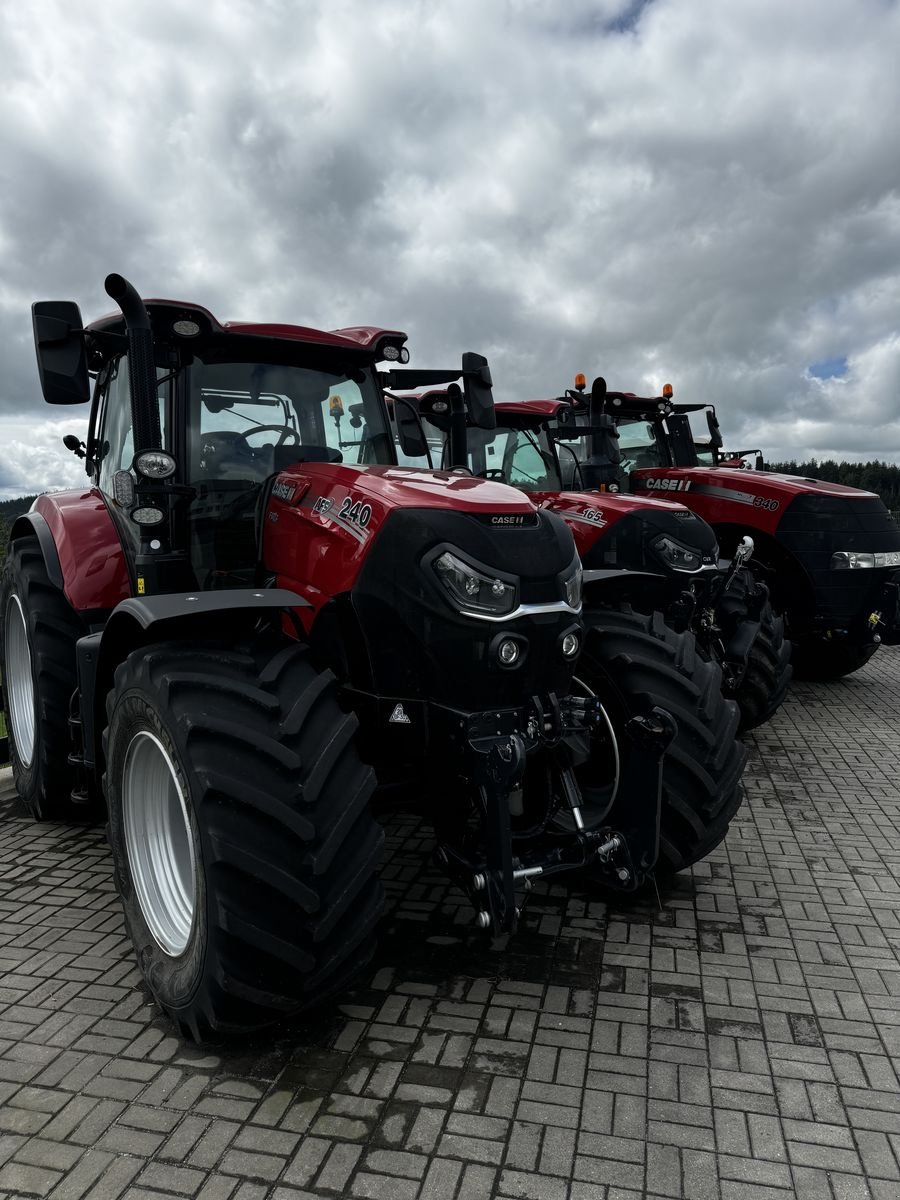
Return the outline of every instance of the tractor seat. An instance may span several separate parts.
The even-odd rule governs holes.
[[[265,477],[266,471],[260,465],[246,439],[240,432],[229,430],[205,432],[199,435],[194,448],[194,478],[200,480],[239,480],[258,481]]]

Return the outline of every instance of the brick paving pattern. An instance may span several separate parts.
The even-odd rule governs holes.
[[[377,959],[365,983],[328,1017],[222,1051],[183,1044],[149,1004],[125,939],[103,830],[34,824],[23,815],[5,777],[0,798],[0,1197],[105,1200],[288,1200],[342,1196],[392,1200],[630,1200],[683,1197],[687,1200],[898,1200],[900,1191],[900,795],[897,770],[900,649],[891,649],[846,682],[795,686],[783,711],[752,739],[746,803],[723,847],[656,901],[621,908],[557,887],[534,890],[520,933],[501,951],[490,951],[473,930],[470,909],[428,864],[429,833],[411,813],[389,818],[386,878],[392,905]]]

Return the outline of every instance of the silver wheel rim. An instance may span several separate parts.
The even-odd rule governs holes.
[[[124,832],[132,879],[143,916],[155,941],[168,956],[176,957],[183,953],[190,939],[196,908],[196,869],[194,845],[184,796],[171,759],[161,742],[150,732],[142,731],[133,738],[127,750],[123,772],[122,799]]]
[[[6,614],[5,646],[6,654],[4,683],[13,739],[17,755],[23,766],[30,767],[33,758],[35,738],[35,697],[31,655],[25,618],[19,598],[14,594],[9,597]]]

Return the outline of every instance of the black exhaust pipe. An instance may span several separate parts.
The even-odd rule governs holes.
[[[588,404],[589,454],[582,466],[582,479],[587,490],[603,490],[616,484],[621,456],[618,446],[618,434],[614,421],[606,412],[607,387],[604,378],[598,377],[593,381]]]
[[[132,520],[141,510],[156,509],[164,515],[155,523],[139,522],[140,540],[134,563],[138,595],[154,595],[181,591],[194,585],[186,548],[187,540],[184,529],[175,523],[176,497],[171,480],[144,476],[135,468],[137,482],[133,503],[128,513]],[[134,286],[118,274],[109,274],[105,281],[106,293],[118,304],[126,323],[134,448],[136,458],[142,451],[163,450],[153,334],[146,306]]]
[[[153,337],[147,309],[135,288],[119,274],[112,273],[105,278],[105,290],[120,308],[126,323],[133,432],[135,451],[162,449]]]

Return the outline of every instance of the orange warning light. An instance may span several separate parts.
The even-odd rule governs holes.
[[[662,392],[662,396],[667,399],[671,399],[673,395],[673,388],[670,383],[666,383],[663,387]]]
[[[575,375],[574,386],[577,391],[583,391],[586,386],[586,376],[582,373],[578,373]]]

